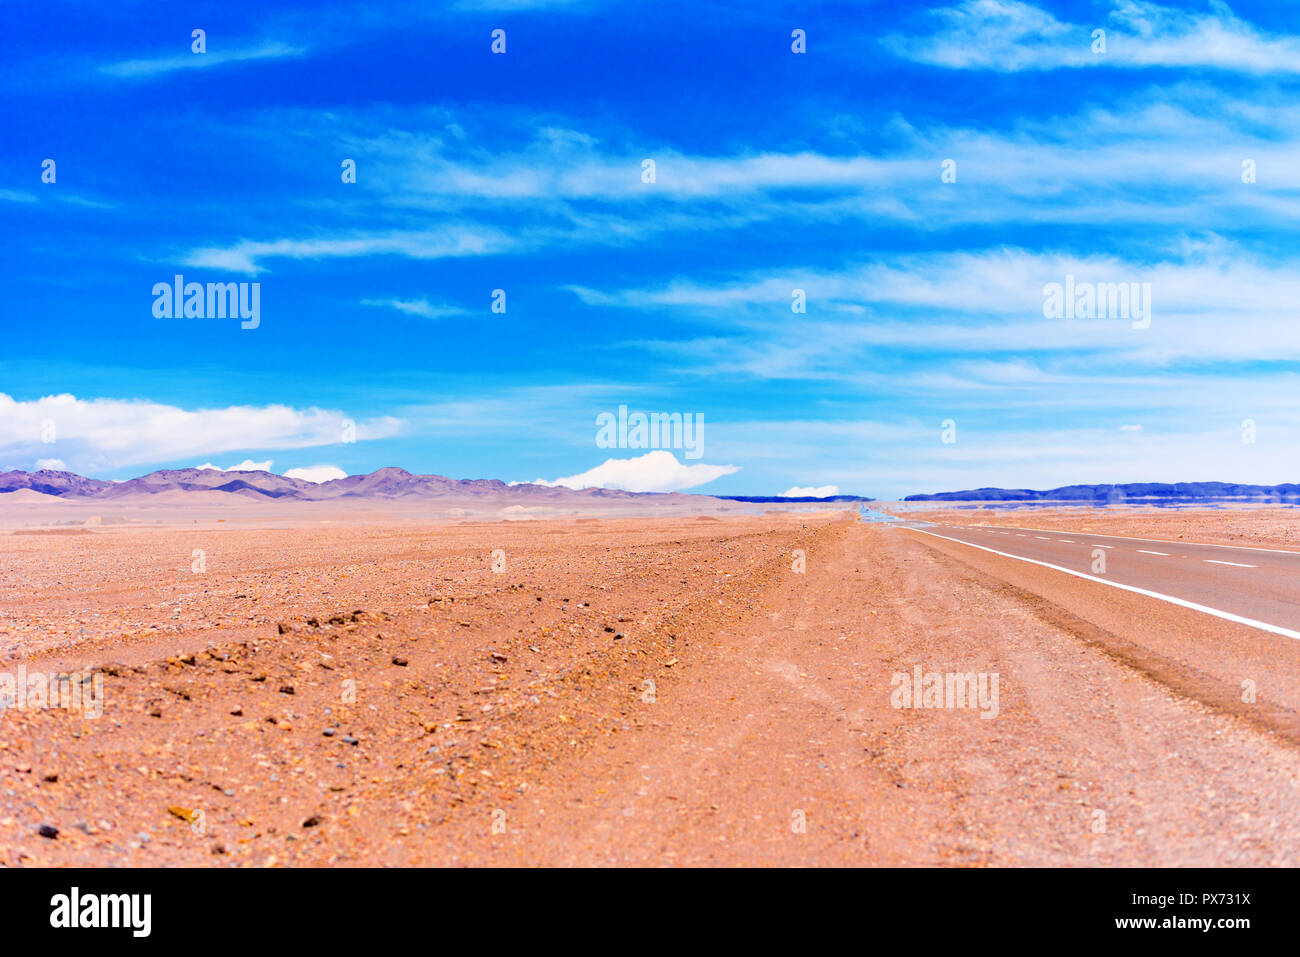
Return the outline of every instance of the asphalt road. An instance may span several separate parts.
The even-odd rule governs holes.
[[[953,525],[913,522],[899,524],[911,534],[933,536],[1034,563],[1204,613],[1294,639],[1300,639],[1300,552],[1141,539],[1028,528]]]

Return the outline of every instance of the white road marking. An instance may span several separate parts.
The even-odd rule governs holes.
[[[1096,543],[1092,543],[1093,547],[1105,549],[1113,549],[1114,546],[1107,545],[1103,545]]]
[[[1256,565],[1232,562],[1206,559],[1205,562],[1209,563],[1239,567],[1253,568],[1257,567]]]
[[[1141,553],[1160,556],[1164,557],[1168,557],[1168,553],[1138,549],[1137,552]]]
[[[1037,538],[1043,540],[1051,540],[1046,536],[1034,536]]]
[[[1075,543],[1074,540],[1070,540],[1060,539],[1062,540],[1057,540],[1064,543]]]
[[[1213,543],[1173,541],[1157,539],[1149,539],[1132,536],[1107,535],[1103,537],[1120,540],[1187,545],[1199,547],[1213,547],[1278,553],[1300,557],[1300,551],[1293,549],[1284,549],[1255,546],[1229,545],[1218,543]],[[1036,529],[1023,527],[1028,531],[1060,531],[1058,530]],[[964,526],[950,526],[956,528],[964,528]]]
[[[1230,621],[1294,639],[1300,640],[1300,632],[1248,618],[1172,596],[1098,577],[1053,564],[1012,554],[921,529],[908,529],[1013,559],[1053,569],[1080,578],[1153,598]]]

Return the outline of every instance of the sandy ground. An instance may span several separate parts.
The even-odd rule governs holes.
[[[27,705],[0,717],[0,861],[7,865],[635,864],[640,865],[1292,865],[1300,860],[1300,736],[1289,733],[1297,643],[1191,619],[1184,609],[1116,608],[1062,587],[1044,571],[1014,573],[945,545],[839,514],[296,528],[93,528],[84,535],[0,535],[0,672],[97,670],[103,681],[103,715]],[[896,679],[920,671],[998,676],[997,708],[898,706]],[[1278,542],[1277,517],[1251,511],[1232,532]],[[1260,680],[1258,704],[1240,705],[1224,693],[1245,667]],[[1202,531],[1162,513],[1159,538]]]

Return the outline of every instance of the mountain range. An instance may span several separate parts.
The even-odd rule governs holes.
[[[561,503],[573,501],[686,498],[675,493],[637,493],[599,488],[577,489],[529,484],[511,485],[499,480],[459,480],[436,475],[417,475],[400,468],[386,467],[366,475],[354,475],[318,483],[283,476],[265,471],[225,471],[210,469],[159,470],[122,482],[91,479],[66,471],[43,470],[29,473],[21,470],[0,473],[0,495],[26,490],[63,499],[112,501],[186,492],[224,493],[250,500],[285,500],[318,501],[345,499],[454,499],[526,500],[541,503]]]
[[[1154,502],[1241,501],[1267,501],[1292,503],[1300,501],[1300,484],[1257,485],[1207,481],[1182,483],[1141,483],[1073,485],[1046,490],[987,488],[938,493],[909,495],[903,501],[978,501],[982,502],[1005,501],[1056,501],[1112,504],[1125,501]]]

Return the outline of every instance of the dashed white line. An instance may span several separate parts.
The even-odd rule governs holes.
[[[1037,538],[1043,540],[1051,540],[1046,536],[1034,536]]]
[[[1300,632],[1248,618],[1172,596],[1098,577],[1053,564],[1000,551],[984,546],[921,529],[909,528],[911,530],[961,544],[1005,557],[1053,569],[1072,576],[1153,598],[1230,621],[1294,639],[1300,640]]]
[[[1232,562],[1206,559],[1205,562],[1209,563],[1239,567],[1253,568],[1257,567],[1256,565]]]
[[[1137,552],[1141,553],[1160,556],[1164,557],[1168,557],[1168,553],[1138,549]]]
[[[1105,549],[1112,549],[1115,547],[1108,545],[1103,545],[1096,543],[1092,543],[1092,547],[1100,548]]]
[[[1058,541],[1065,543],[1071,543],[1071,544],[1075,543],[1074,540],[1070,540],[1063,539],[1059,540]]]
[[[1175,542],[1158,539],[1150,539],[1133,536],[1108,535],[1104,537],[1120,540],[1140,542],[1178,544],[1183,545],[1269,552],[1287,555],[1300,556],[1300,550],[1292,549],[1285,549],[1240,545],[1229,545],[1218,543],[1179,541]],[[1020,528],[1030,531],[1040,531],[1031,527],[1020,526]],[[948,526],[956,528],[964,528],[964,526]],[[1049,531],[1060,531],[1058,530],[1045,530]]]

